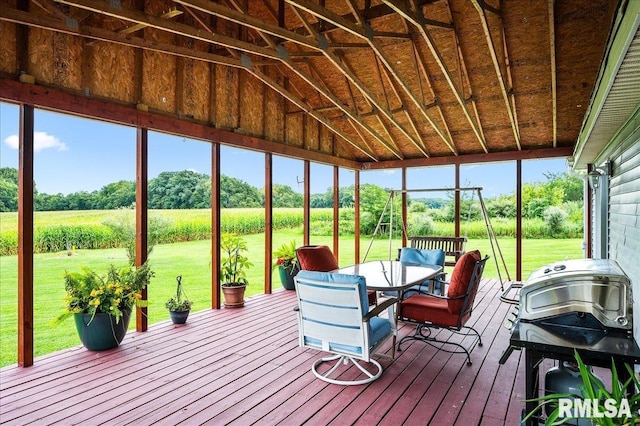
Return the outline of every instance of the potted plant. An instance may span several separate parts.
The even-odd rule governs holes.
[[[246,243],[241,237],[233,233],[226,233],[221,236],[221,256],[220,279],[222,291],[224,295],[224,305],[228,308],[238,308],[244,306],[244,294],[248,282],[246,278],[246,269],[253,265],[244,253],[248,251]]]
[[[551,393],[532,400],[540,403],[537,407],[526,415],[523,422],[535,415],[548,404],[547,417],[544,425],[555,425],[567,422],[575,423],[577,419],[579,424],[594,424],[611,426],[640,424],[638,413],[640,409],[640,392],[628,396],[625,391],[631,388],[640,389],[640,383],[630,365],[624,364],[630,377],[623,383],[620,379],[615,364],[612,359],[611,374],[611,392],[607,390],[602,382],[581,359],[577,351],[575,351],[575,357],[579,374],[579,391],[573,392]],[[592,412],[590,418],[567,416],[563,416],[568,407],[560,405],[563,399],[568,402],[577,399],[585,400]]]
[[[85,267],[79,272],[72,272],[66,271],[64,275],[65,287],[67,294],[65,298],[66,310],[56,318],[56,323],[73,316],[79,336],[83,344],[87,349],[96,351],[110,349],[118,346],[122,341],[127,330],[131,312],[134,305],[143,306],[145,302],[140,301],[141,292],[148,284],[154,273],[150,268],[148,262],[137,268],[131,265],[118,269],[112,264],[105,274],[101,275]]]
[[[182,283],[181,282],[182,276],[176,276],[177,283],[176,294],[165,303],[166,308],[169,310],[170,318],[174,324],[184,324],[188,317],[192,303],[188,298],[182,287]]]
[[[273,255],[277,258],[276,259],[273,265],[273,270],[278,269],[280,280],[284,288],[288,290],[295,290],[294,279],[295,275],[299,272],[299,267],[297,262],[296,247],[295,240],[290,241],[292,242],[282,244],[278,250],[274,251]]]

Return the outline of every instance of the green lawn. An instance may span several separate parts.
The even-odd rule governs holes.
[[[57,326],[48,324],[63,310],[64,285],[62,277],[65,270],[78,270],[82,265],[102,273],[111,263],[121,266],[126,265],[127,259],[123,249],[79,250],[72,256],[67,256],[65,252],[34,255],[34,330],[35,352],[37,356],[80,344],[72,320],[68,320]],[[150,258],[152,269],[157,273],[149,287],[149,324],[169,319],[163,303],[175,292],[176,275],[182,275],[185,292],[194,303],[193,310],[210,309],[211,290],[209,262],[211,245],[210,241],[195,241],[156,246]],[[5,366],[17,362],[17,256],[2,256],[0,260],[0,365]],[[523,278],[525,279],[531,271],[548,263],[562,259],[583,257],[580,238],[557,240],[525,240],[523,244]],[[247,296],[262,293],[264,286],[264,234],[245,236],[254,265],[248,275],[250,284],[247,290]],[[512,279],[515,279],[515,239],[500,240],[500,245]],[[343,237],[339,249],[340,265],[354,264],[353,237]],[[389,245],[388,239],[377,239],[374,243],[367,260],[388,259]],[[301,231],[274,231],[274,247],[294,239],[299,246],[302,242]],[[467,250],[476,248],[491,255],[488,240],[470,240],[467,244]],[[485,277],[498,277],[493,257],[486,266]],[[332,236],[319,237],[313,236],[312,243],[332,245]],[[361,242],[361,256],[363,257],[371,240],[364,237]],[[391,243],[392,258],[400,245],[397,240]],[[273,285],[274,289],[282,288],[277,280]],[[502,271],[503,280],[507,275]]]

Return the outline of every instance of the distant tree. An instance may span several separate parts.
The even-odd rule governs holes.
[[[263,200],[263,194],[255,187],[241,180],[235,178],[222,175],[220,185],[221,186],[220,193],[221,193],[220,197],[221,207],[226,208],[248,208],[261,207],[264,205]]]
[[[34,198],[34,209],[38,211],[62,211],[71,210],[66,196],[60,193],[56,194],[46,194],[36,194]]]
[[[5,167],[6,168],[0,168],[0,211],[4,212],[13,211],[17,211],[18,199],[18,176],[17,169]]]
[[[110,183],[104,186],[97,192],[96,197],[97,197],[96,208],[105,209],[113,209],[123,207],[129,207],[135,202],[136,196],[135,182],[131,181],[121,180],[116,182]]]
[[[583,192],[584,184],[581,178],[569,174],[565,172],[561,173],[553,173],[549,172],[544,174],[548,181],[545,186],[551,190],[560,187],[564,194],[563,202],[578,201],[583,202]]]
[[[68,208],[71,210],[90,210],[95,208],[95,204],[96,196],[97,192],[91,193],[84,191],[72,193],[66,196]]]
[[[510,218],[516,218],[516,203],[515,196],[511,195],[504,195],[499,197],[487,200],[486,205],[487,210],[489,217]]]
[[[278,184],[274,184],[272,189],[273,203],[273,208],[299,208],[303,207],[303,195],[294,191],[290,186]]]
[[[148,185],[148,202],[149,208],[158,209],[192,209],[197,204],[202,205],[203,201],[203,197],[202,193],[207,184],[202,181],[210,181],[209,176],[190,170],[184,170],[182,171],[172,171],[162,172],[155,178],[151,180]]]

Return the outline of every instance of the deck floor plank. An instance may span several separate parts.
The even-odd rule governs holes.
[[[467,366],[464,355],[447,353],[421,342],[407,341],[394,360],[379,358],[385,370],[379,379],[367,385],[346,387],[331,385],[316,379],[310,371],[312,362],[322,356],[322,352],[298,347],[294,292],[283,291],[248,298],[244,308],[199,311],[191,314],[186,325],[176,326],[167,321],[152,325],[146,333],[129,332],[118,349],[100,352],[90,352],[80,346],[37,358],[33,367],[8,366],[0,370],[0,425],[78,424],[137,425],[167,424],[292,425],[346,425],[453,424],[512,425],[518,423],[523,406],[524,385],[523,356],[517,350],[502,367],[496,362],[510,340],[508,330],[502,326],[510,308],[498,299],[500,283],[486,278],[479,291],[470,324],[481,331],[484,345],[472,351],[473,366]],[[415,325],[400,322],[398,339],[414,332]],[[344,378],[353,378],[361,373],[352,366],[343,373]],[[389,354],[392,346],[390,340],[382,350]]]

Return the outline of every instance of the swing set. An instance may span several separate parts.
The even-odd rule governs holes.
[[[502,252],[499,246],[498,240],[492,225],[481,193],[482,187],[468,187],[466,188],[437,188],[402,190],[389,190],[389,196],[379,219],[368,247],[365,253],[363,262],[366,260],[376,236],[380,235],[386,230],[388,230],[389,240],[388,252],[389,260],[392,260],[393,247],[394,213],[395,197],[402,194],[420,192],[447,192],[451,191],[460,192],[467,191],[471,192],[471,200],[467,217],[467,233],[471,219],[472,208],[475,195],[477,194],[480,207],[489,241],[502,289],[504,288],[501,270],[498,259],[500,259],[503,268],[507,278],[507,280],[511,280]],[[418,239],[423,238],[418,236],[409,236],[407,232],[405,221],[399,220],[403,237],[403,241],[407,239]],[[444,237],[441,239],[450,242],[457,239],[453,237]],[[384,222],[388,211],[388,222]]]

